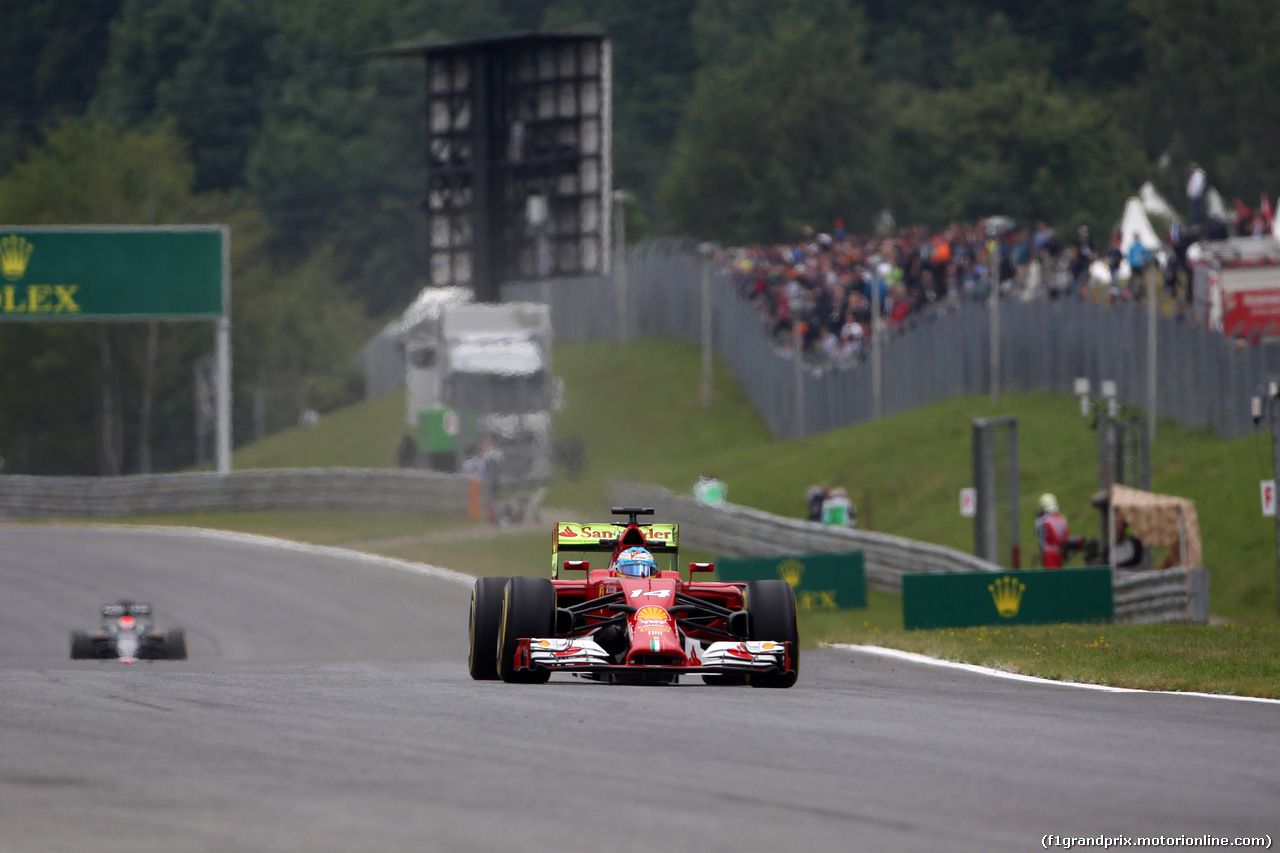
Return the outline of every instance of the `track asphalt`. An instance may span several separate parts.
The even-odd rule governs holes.
[[[449,576],[329,549],[283,548],[249,537],[231,539],[151,530],[0,525],[0,853],[112,851],[701,851],[980,851],[1041,849],[1042,836],[1280,835],[1280,706],[1166,694],[1108,693],[1013,681],[838,648],[806,651],[799,685],[779,691],[685,685],[663,688],[603,685],[561,676],[540,687],[472,682],[465,670],[468,587]],[[132,665],[67,660],[70,630],[95,626],[98,606],[121,596],[151,601],[159,627],[186,626],[191,660]]]

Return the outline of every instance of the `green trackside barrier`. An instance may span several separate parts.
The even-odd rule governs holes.
[[[715,561],[717,579],[724,581],[749,581],[779,578],[787,581],[794,588],[798,610],[847,609],[866,607],[866,590],[864,556],[861,551],[784,555],[759,558],[717,557]]]
[[[1113,594],[1110,568],[1105,567],[1054,570],[905,574],[902,579],[903,618],[905,629],[921,629],[988,625],[1110,621],[1113,615]]]

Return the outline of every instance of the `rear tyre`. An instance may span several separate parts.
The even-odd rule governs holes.
[[[553,637],[556,594],[553,585],[549,579],[524,576],[510,578],[504,590],[500,637],[498,643],[497,671],[503,681],[509,683],[544,683],[550,678],[550,671],[546,669],[516,672],[514,658],[520,638]]]
[[[495,680],[499,677],[497,669],[497,652],[502,620],[503,593],[508,580],[504,577],[485,577],[477,580],[472,591],[469,622],[469,646],[468,667],[471,677],[476,680]]]
[[[800,657],[795,596],[789,584],[778,578],[747,583],[745,605],[749,615],[749,640],[787,641],[791,644],[792,669],[788,672],[765,674],[753,673],[750,677],[750,686],[762,688],[788,688],[797,683]]]
[[[71,659],[87,659],[99,657],[95,651],[91,637],[87,632],[81,631],[74,631],[71,636],[71,642],[70,655]]]
[[[184,629],[180,628],[175,628],[168,631],[166,642],[166,658],[172,660],[186,660],[188,657]]]

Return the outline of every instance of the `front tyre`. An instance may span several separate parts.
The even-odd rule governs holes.
[[[71,640],[70,655],[71,659],[86,659],[99,657],[94,647],[92,639],[88,633],[83,631],[74,631],[71,636]]]
[[[468,667],[471,677],[476,680],[495,680],[499,677],[497,669],[497,651],[502,618],[503,593],[508,580],[506,577],[485,577],[477,580],[472,590],[469,623],[469,646]]]
[[[549,579],[517,575],[509,580],[504,590],[500,637],[498,643],[497,671],[503,681],[509,683],[544,683],[550,678],[550,670],[544,669],[516,671],[514,658],[520,638],[553,637],[556,597],[554,586]]]
[[[785,673],[751,674],[750,683],[752,687],[765,688],[790,688],[797,682],[800,659],[795,595],[789,584],[779,578],[748,582],[746,590],[745,605],[749,615],[748,639],[760,641],[784,641],[790,643],[792,668]]]
[[[166,656],[168,660],[187,660],[188,656],[185,635],[185,631],[181,628],[175,628],[170,630],[167,634],[165,646]]]

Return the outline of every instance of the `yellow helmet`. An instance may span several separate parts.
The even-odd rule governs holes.
[[[1057,498],[1052,493],[1043,493],[1039,500],[1039,506],[1042,512],[1055,512],[1059,510]]]

